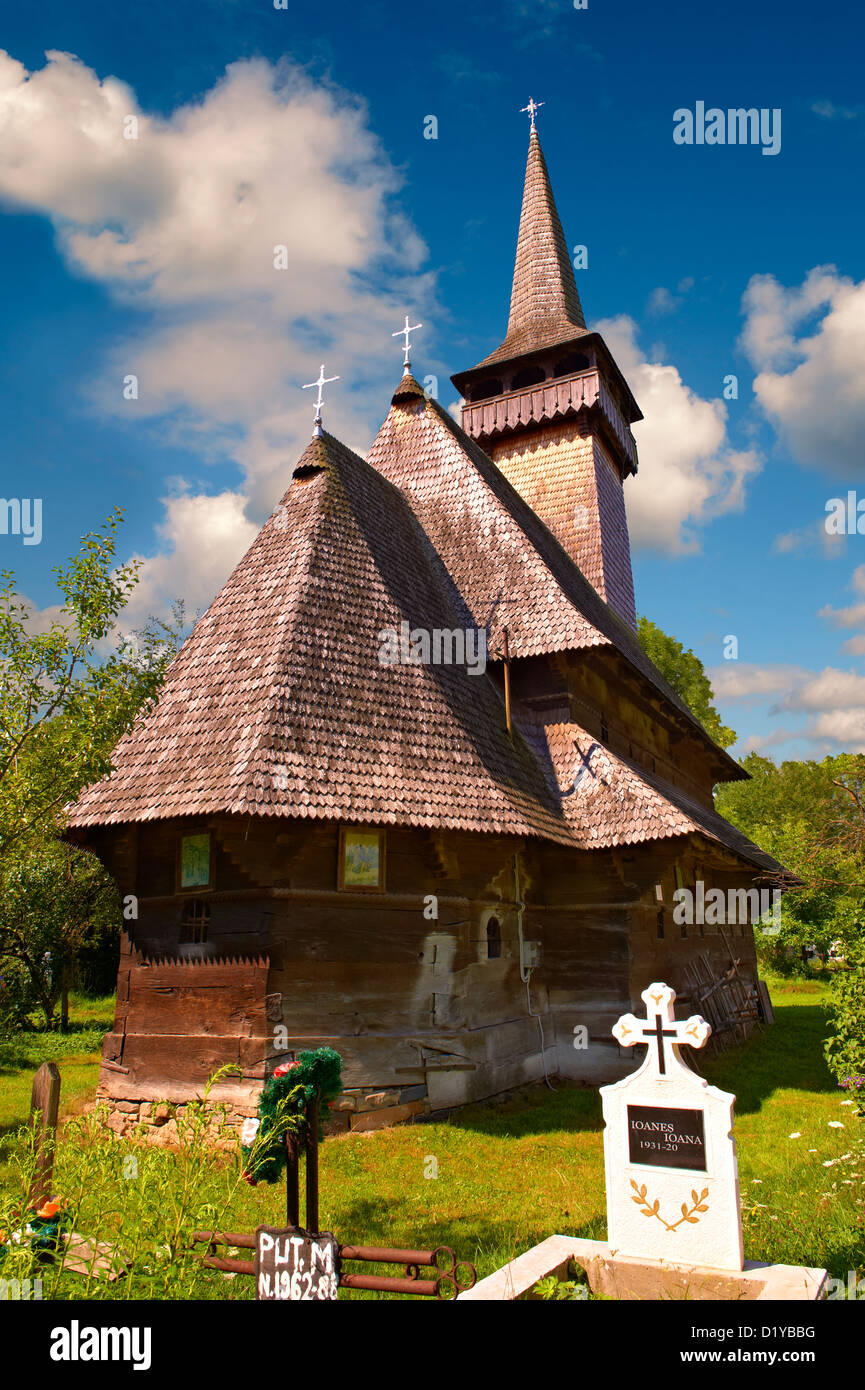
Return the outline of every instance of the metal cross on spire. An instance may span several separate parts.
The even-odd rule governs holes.
[[[328,378],[324,375],[325,368],[323,362],[320,367],[319,377],[316,381],[302,385],[302,389],[318,388],[317,398],[314,404],[315,411],[313,436],[321,435],[321,411],[323,403],[322,390],[323,385],[339,380],[339,376]]]
[[[526,112],[530,114],[530,128],[533,132],[536,128],[535,123],[535,112],[546,102],[535,102],[531,96],[526,107],[521,108],[521,113]]]
[[[410,326],[408,313],[406,314],[403,328],[393,333],[392,336],[404,336],[405,340],[404,355],[404,368],[406,373],[410,367],[410,333],[423,327],[422,323]]]

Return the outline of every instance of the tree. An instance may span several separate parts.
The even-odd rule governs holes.
[[[119,633],[116,622],[137,580],[137,562],[115,566],[116,534],[122,514],[115,510],[100,531],[83,536],[80,553],[54,571],[64,601],[59,615],[44,632],[33,631],[32,610],[16,589],[12,572],[0,572],[0,957],[43,1010],[48,1025],[88,951],[120,925],[115,891],[95,857],[61,842],[65,808],[75,800],[83,787],[110,772],[112,749],[161,687],[167,666],[180,645],[184,625],[183,604],[175,603],[170,623],[153,619],[129,637]]]
[[[735,731],[724,725],[713,703],[714,697],[712,688],[702,663],[696,655],[645,617],[638,618],[638,637],[646,653],[712,739],[721,747],[728,748],[737,740]]]
[[[777,938],[762,938],[768,958],[776,968],[788,968],[791,949],[804,961],[806,947],[812,943],[823,953],[837,937],[851,950],[860,938],[865,899],[865,756],[844,754],[816,761],[787,761],[780,765],[755,753],[741,761],[751,780],[723,785],[716,792],[716,809],[800,878],[801,884],[786,891],[782,906],[782,931]]]
[[[34,1002],[43,1012],[46,1029],[54,1028],[57,1005],[61,1003],[61,1029],[66,1030],[68,990],[79,982],[88,959],[119,937],[119,899],[116,886],[94,855],[59,840],[50,840],[38,848],[33,847],[5,866],[0,933],[0,951],[6,975],[9,961],[18,963],[21,972],[18,989],[7,988],[6,1011]]]
[[[154,620],[131,637],[117,636],[116,621],[137,581],[137,562],[113,567],[120,512],[115,510],[101,531],[84,536],[80,553],[65,566],[53,569],[64,600],[60,616],[43,632],[33,632],[31,608],[17,592],[13,573],[0,571],[0,868],[10,853],[63,827],[63,806],[75,800],[81,789],[110,771],[112,750],[143,706],[154,698],[178,645],[183,624],[182,605],[175,605],[172,625]],[[106,654],[105,647],[113,638],[115,647]]]

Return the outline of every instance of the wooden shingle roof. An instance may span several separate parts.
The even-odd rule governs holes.
[[[545,161],[536,130],[531,130],[518,237],[507,334],[502,344],[477,366],[487,366],[561,343],[569,342],[587,332],[570,256],[555,202]]]
[[[508,629],[511,656],[524,657],[596,647],[612,648],[690,728],[694,735],[713,749],[719,763],[719,780],[745,778],[742,768],[714,742],[651,661],[634,632],[599,595],[554,536],[486,454],[434,400],[426,398],[420,385],[411,378],[402,382],[367,457],[370,462],[403,491],[477,623],[488,626],[491,652],[501,653],[503,628]]]
[[[473,620],[402,495],[382,475],[326,433],[308,445],[286,494],[171,666],[158,701],[114,750],[114,773],[84,791],[70,813],[71,826],[85,826],[222,812],[262,815],[313,817],[541,836],[569,845],[574,842],[542,770],[522,738],[508,738],[501,698],[488,675],[471,675],[463,665],[380,664],[381,632],[407,621],[412,629],[471,628]]]
[[[725,819],[677,787],[629,759],[613,752],[574,722],[561,722],[532,728],[524,725],[523,731],[559,792],[564,816],[573,829],[575,839],[582,849],[605,848],[697,834],[724,846],[768,875],[790,877],[780,864]]]

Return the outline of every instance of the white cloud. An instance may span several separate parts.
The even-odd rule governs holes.
[[[776,709],[819,711],[858,710],[865,709],[865,677],[849,671],[828,667],[818,673],[810,675],[786,693]]]
[[[772,550],[778,554],[787,554],[799,552],[810,552],[819,549],[825,558],[839,558],[843,551],[845,542],[845,535],[827,532],[826,527],[826,517],[822,516],[806,526],[784,533],[776,534],[772,544]]]
[[[163,549],[153,557],[133,556],[140,561],[139,581],[123,614],[122,627],[127,630],[142,626],[151,615],[163,612],[178,596],[185,600],[189,619],[193,618],[197,610],[204,610],[258,534],[258,527],[245,516],[243,494],[227,491],[215,496],[194,495],[187,493],[162,499],[166,515],[157,529]]]
[[[722,400],[705,400],[684,383],[676,367],[646,360],[636,341],[636,323],[625,315],[595,325],[607,341],[646,418],[633,427],[639,453],[639,473],[625,488],[629,530],[633,546],[676,554],[692,554],[700,548],[696,530],[722,514],[743,508],[747,479],[762,467],[755,452],[732,449],[727,436],[727,408]]]
[[[707,672],[715,695],[722,700],[748,701],[781,691],[788,691],[794,683],[807,679],[811,673],[804,668],[780,663],[761,666],[755,663],[730,661],[711,668]]]
[[[810,110],[815,114],[829,120],[848,120],[855,119],[860,113],[860,109],[838,105],[829,100],[823,99],[812,102]]]
[[[429,343],[435,316],[432,277],[418,271],[426,248],[393,201],[401,180],[369,127],[364,103],[329,84],[314,84],[303,70],[286,59],[274,66],[262,60],[233,63],[212,90],[163,119],[142,112],[132,88],[112,76],[101,79],[74,55],[50,51],[45,67],[33,72],[0,51],[0,198],[12,207],[45,213],[56,227],[59,246],[73,271],[98,281],[134,312],[128,337],[113,348],[92,394],[92,407],[132,421],[151,422],[204,457],[234,460],[245,479],[237,494],[186,499],[185,505],[212,503],[227,522],[231,495],[234,534],[243,535],[246,513],[261,521],[281,494],[312,430],[312,394],[299,387],[316,376],[321,358],[341,379],[326,398],[325,425],[354,447],[365,446],[401,373],[400,348],[390,336],[407,311],[423,318]],[[226,576],[228,563],[184,544],[174,532],[177,510],[169,504],[162,533],[171,567],[161,572],[158,557],[149,559],[139,596],[182,592],[192,607],[206,601]],[[138,399],[125,401],[121,384],[129,373],[139,378]],[[137,117],[137,139],[124,139],[124,119]],[[285,269],[274,268],[274,248],[285,247]]]
[[[647,304],[647,312],[652,315],[660,316],[672,313],[679,307],[681,300],[672,294],[667,288],[661,286],[655,288],[650,294]]]
[[[861,477],[862,468],[862,439],[865,432],[865,376],[861,370],[865,354],[865,281],[858,283],[839,275],[833,265],[813,268],[799,287],[785,288],[772,275],[758,275],[751,278],[743,298],[745,321],[741,343],[757,372],[753,387],[758,402],[784,442],[799,462],[837,477]]]
[[[739,751],[745,753],[799,741],[807,750],[807,756],[820,757],[841,751],[865,752],[865,676],[832,667],[817,671],[783,663],[758,664],[727,662],[709,669],[707,673],[718,701],[736,702],[743,706],[764,702],[769,696],[781,696],[768,707],[769,716],[787,713],[806,715],[805,723],[799,728],[782,727],[763,735],[754,735],[743,741]]]

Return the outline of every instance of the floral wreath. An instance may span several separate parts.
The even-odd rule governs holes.
[[[299,1052],[297,1059],[280,1064],[262,1090],[258,1107],[258,1119],[246,1120],[241,1133],[241,1148],[244,1164],[243,1176],[252,1186],[261,1181],[272,1183],[278,1180],[286,1164],[285,1136],[291,1134],[300,1149],[305,1149],[309,1139],[306,1112],[308,1104],[318,1096],[321,1107],[328,1108],[342,1089],[340,1054],[327,1046],[310,1051]]]

